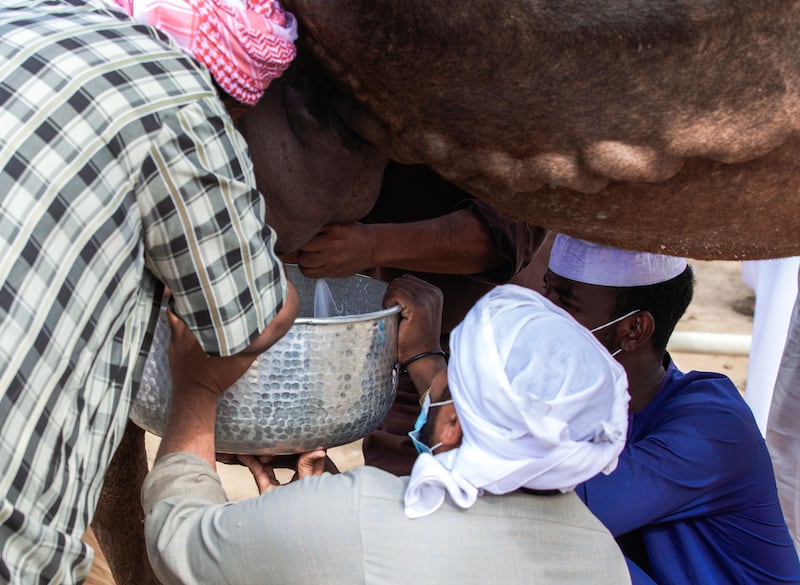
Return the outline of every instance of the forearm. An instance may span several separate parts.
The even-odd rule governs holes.
[[[375,244],[373,252],[376,265],[414,271],[448,274],[474,274],[491,271],[504,262],[498,254],[487,226],[471,210],[460,210],[437,218],[409,223],[372,224],[367,227],[374,232]]]
[[[204,459],[215,470],[215,428],[217,395],[206,389],[200,388],[174,387],[166,429],[156,456],[156,461],[171,453],[182,452],[193,453]]]
[[[218,513],[218,506],[228,501],[218,475],[201,459],[188,453],[175,453],[157,462],[145,480],[142,491],[142,505],[145,515],[144,530],[150,564],[163,584],[180,583],[223,583],[220,549],[221,539],[213,520]]]
[[[304,576],[301,582],[315,583],[365,582],[359,572],[363,564],[362,548],[357,546],[342,547],[342,542],[357,542],[360,536],[360,474],[351,472],[338,475],[325,474],[288,484],[257,497],[237,502],[228,502],[219,477],[200,459],[188,453],[176,453],[157,463],[146,479],[142,493],[148,554],[155,571],[164,584],[173,583],[213,584],[232,583],[239,585],[296,582],[299,570]],[[337,563],[325,561],[334,550]]]

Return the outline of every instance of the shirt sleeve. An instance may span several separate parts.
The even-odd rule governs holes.
[[[285,485],[254,498],[238,502],[227,502],[219,477],[203,459],[191,453],[172,453],[158,460],[146,478],[142,490],[142,504],[145,515],[145,535],[149,559],[158,578],[167,585],[174,583],[212,584],[227,583],[246,584],[320,582],[313,576],[349,574],[363,566],[363,550],[360,544],[358,501],[359,489],[355,474],[325,474]],[[353,577],[353,582],[363,582],[363,577]]]
[[[285,274],[274,252],[275,233],[265,222],[265,204],[255,185],[255,180],[246,144],[220,105],[209,99],[189,104],[160,120],[161,127],[144,160],[136,191],[143,225],[146,267],[171,289],[173,308],[194,332],[204,350],[210,354],[230,355],[242,350],[266,327],[280,309],[286,294]]]
[[[522,220],[516,220],[502,215],[492,206],[482,201],[475,199],[470,199],[462,202],[457,208],[470,210],[485,224],[489,231],[497,251],[503,262],[501,266],[491,271],[471,276],[477,279],[494,284],[504,284],[528,265],[536,252],[542,244],[548,231],[543,228],[532,226]]]
[[[593,513],[617,536],[647,525],[721,513],[740,507],[745,502],[752,500],[758,478],[754,471],[767,464],[759,447],[759,438],[753,437],[751,428],[736,410],[715,409],[702,403],[704,398],[701,394],[690,401],[673,407],[664,415],[655,431],[626,446],[620,457],[617,469],[609,475],[599,475],[579,486],[576,491]]]

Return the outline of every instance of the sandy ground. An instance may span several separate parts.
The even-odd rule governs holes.
[[[732,308],[734,302],[752,294],[751,290],[743,284],[741,277],[741,262],[708,262],[694,261],[693,265],[696,273],[696,285],[694,298],[686,313],[677,326],[675,331],[690,331],[716,333],[751,334],[753,318],[737,313]],[[672,351],[672,356],[680,369],[687,371],[692,369],[721,372],[730,377],[740,391],[744,393],[747,375],[748,359],[746,355],[735,356],[700,353],[683,353]]]
[[[741,281],[741,262],[717,261],[713,262],[697,261],[692,263],[696,273],[696,286],[694,299],[675,331],[743,334],[750,335],[752,328],[752,318],[735,312],[732,308],[734,302],[752,293]],[[724,355],[701,353],[671,352],[679,368],[685,371],[696,369],[721,372],[730,377],[742,393],[745,389],[748,363],[747,355]],[[220,464],[219,469],[226,491],[232,500],[244,499],[258,495],[252,478],[245,468]],[[330,455],[341,471],[363,464],[360,448],[360,441],[328,450]],[[113,580],[99,551],[88,585],[113,585]],[[158,444],[158,438],[148,434],[147,446],[151,461]]]

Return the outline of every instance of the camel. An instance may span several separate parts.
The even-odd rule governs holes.
[[[513,0],[506,2],[340,1],[285,0],[301,25],[300,55],[295,72],[273,86],[262,101],[238,121],[254,160],[259,186],[267,199],[281,254],[298,249],[322,224],[358,220],[372,207],[386,160],[428,165],[446,179],[510,215],[547,228],[609,245],[706,259],[757,259],[799,254],[800,120],[800,10],[794,2],[775,0],[604,2]],[[119,583],[153,583],[137,533],[138,486],[146,469],[142,432],[131,427],[110,469],[93,527]],[[121,525],[120,508],[131,521],[130,531]]]

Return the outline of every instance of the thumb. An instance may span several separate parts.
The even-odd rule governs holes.
[[[259,494],[269,491],[280,485],[271,466],[267,464],[262,464],[256,457],[249,455],[240,455],[239,458],[242,463],[246,465],[252,474],[256,483]]]
[[[316,475],[321,475],[325,469],[326,452],[324,448],[318,448],[316,450],[301,454],[298,460],[296,473],[291,481],[293,481]]]

